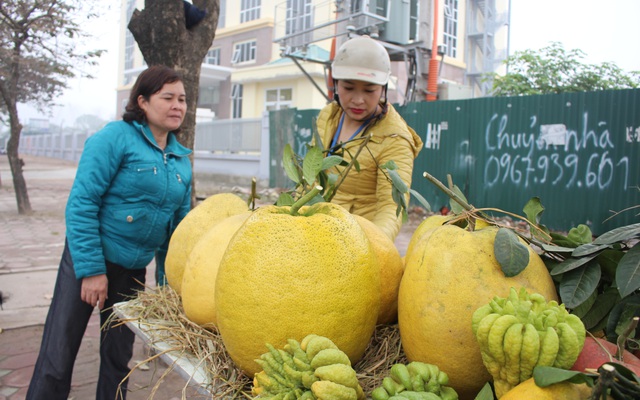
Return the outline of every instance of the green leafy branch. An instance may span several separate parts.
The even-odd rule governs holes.
[[[367,146],[371,138],[370,134],[328,149],[321,148],[321,141],[316,131],[314,131],[314,144],[306,144],[307,152],[304,158],[294,152],[290,144],[285,145],[283,156],[283,166],[286,174],[296,185],[291,191],[281,193],[276,203],[278,205],[292,205],[300,198],[318,186],[322,188],[308,204],[312,204],[323,201],[330,202],[348,175],[352,168],[359,172],[360,166],[357,160],[362,151],[367,150],[371,153]],[[408,220],[408,206],[405,194],[410,193],[429,211],[430,204],[417,192],[409,188],[400,177],[397,166],[392,159],[380,166],[372,155],[379,169],[392,184],[392,197],[397,206],[396,215],[403,214],[403,222]],[[346,143],[360,142],[354,152],[347,148]],[[350,162],[345,161],[344,153],[349,156]],[[338,166],[344,167],[341,171]]]
[[[587,329],[593,331],[604,330],[609,340],[614,341],[631,322],[634,315],[640,314],[640,240],[640,223],[615,228],[594,239],[589,226],[582,224],[571,228],[566,236],[559,233],[549,233],[552,239],[549,243],[539,242],[540,248],[544,251],[543,258],[558,287],[558,291],[563,303],[581,318]],[[532,198],[525,208],[529,220],[546,232],[550,232],[540,221],[544,208],[538,198]]]

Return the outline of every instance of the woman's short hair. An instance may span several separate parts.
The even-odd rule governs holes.
[[[180,74],[174,70],[164,65],[154,65],[143,71],[138,77],[131,91],[128,102],[122,117],[124,121],[129,122],[135,121],[140,122],[146,122],[146,114],[141,108],[138,103],[138,97],[141,96],[148,101],[152,95],[160,91],[166,83],[182,82],[182,78]]]

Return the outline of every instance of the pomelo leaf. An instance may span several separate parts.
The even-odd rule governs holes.
[[[596,257],[598,255],[592,255],[588,257],[575,258],[571,257],[566,259],[553,268],[553,270],[549,273],[552,275],[558,275],[575,269],[587,263]]]
[[[327,157],[322,160],[322,164],[321,168],[322,170],[326,170],[338,165],[343,161],[342,157],[336,156],[337,155],[333,155]]]
[[[429,203],[420,193],[413,189],[410,189],[410,193],[413,198],[419,202],[421,206],[427,210],[428,212],[432,211]]]
[[[486,383],[480,391],[476,396],[474,400],[494,400],[494,394],[492,389],[489,383]]]
[[[401,193],[406,193],[408,190],[408,188],[396,170],[387,169],[387,171],[392,181],[394,187]]]
[[[616,271],[616,283],[620,294],[623,298],[632,293],[640,287],[640,242],[638,242],[621,258]]]
[[[610,244],[597,244],[593,243],[585,244],[579,246],[572,252],[572,256],[579,257],[596,253],[600,252],[600,251],[610,247]]]
[[[595,261],[592,260],[582,268],[575,269],[564,274],[561,282],[559,286],[559,293],[563,303],[568,308],[574,308],[586,301],[596,289],[600,281],[601,273],[600,265]]]
[[[450,203],[451,209],[454,214],[460,214],[465,211],[464,207],[461,205],[456,201],[452,199],[450,199]],[[467,199],[457,185],[454,185],[452,189],[452,193],[453,191],[463,202],[468,203]]]
[[[539,197],[532,197],[525,205],[523,209],[528,221],[535,225],[538,225],[541,219],[543,213],[545,209],[541,202]]]
[[[546,366],[536,366],[533,371],[533,377],[537,386],[544,387],[563,382],[568,382],[578,384],[586,383],[589,387],[593,387],[594,383],[593,377],[591,377],[581,372]]]
[[[571,228],[567,236],[569,240],[580,245],[585,244],[591,243],[593,240],[592,233],[590,229],[587,225],[581,224],[576,227]]]
[[[283,167],[287,175],[294,183],[299,184],[300,182],[300,176],[296,164],[292,148],[290,144],[286,144],[283,151]]]
[[[587,330],[591,330],[603,322],[606,324],[605,318],[618,302],[620,298],[618,291],[614,288],[607,288],[602,294],[598,295],[595,302],[584,316],[581,318]]]
[[[505,228],[500,228],[497,233],[494,244],[494,250],[495,256],[502,270],[506,277],[512,277],[517,275],[524,270],[529,263],[529,255],[527,247],[520,242],[516,234],[512,230]]]
[[[624,226],[620,227],[607,232],[603,234],[597,238],[592,242],[595,244],[610,244],[631,239],[635,237],[640,236],[640,223]]]
[[[322,150],[315,146],[311,147],[305,156],[303,162],[303,176],[305,181],[309,184],[313,184],[316,180],[317,175],[319,174],[322,169],[323,161],[323,155]]]

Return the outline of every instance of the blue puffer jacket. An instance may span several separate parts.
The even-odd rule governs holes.
[[[66,207],[66,233],[77,279],[106,273],[105,259],[128,269],[138,269],[146,267],[158,251],[158,263],[162,268],[171,233],[190,209],[192,172],[189,158],[190,150],[180,144],[171,132],[164,152],[157,144],[148,126],[144,124],[116,121],[108,124],[86,141]]]

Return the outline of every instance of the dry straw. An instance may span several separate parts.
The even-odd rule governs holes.
[[[168,285],[156,288],[152,288],[139,292],[137,297],[127,302],[122,308],[127,318],[115,316],[113,323],[118,324],[133,322],[145,327],[145,333],[151,340],[150,346],[154,347],[162,341],[164,350],[151,356],[133,367],[132,372],[159,357],[166,352],[195,361],[196,366],[205,371],[209,382],[208,390],[212,393],[212,398],[243,399],[252,399],[251,392],[252,380],[236,367],[225,349],[220,335],[215,327],[204,328],[190,321],[184,313],[179,295]],[[375,387],[379,386],[393,364],[407,362],[401,347],[397,325],[380,325],[376,329],[363,358],[354,366],[360,383],[365,393],[369,394]],[[156,392],[161,386],[164,379],[174,366],[170,365],[166,372],[158,379],[151,391],[149,399],[153,399]],[[182,396],[184,400],[190,382],[186,382]]]

